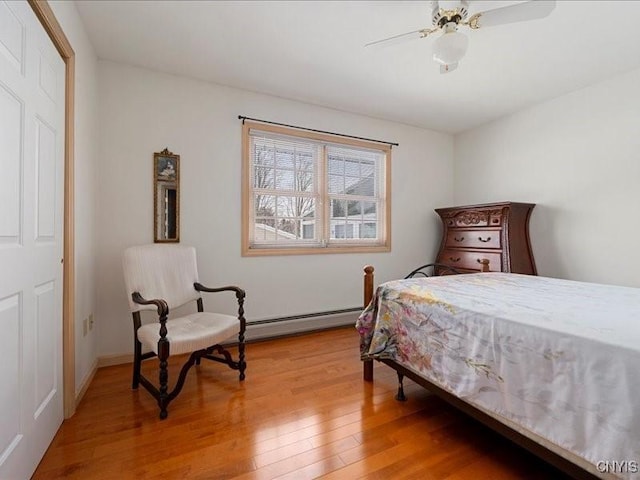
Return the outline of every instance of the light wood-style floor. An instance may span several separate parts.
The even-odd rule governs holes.
[[[247,379],[240,384],[236,372],[207,360],[190,372],[182,394],[169,406],[169,419],[160,422],[154,400],[142,387],[137,391],[130,390],[130,365],[100,368],[73,418],[65,421],[33,477],[37,479],[73,478],[82,479],[304,479],[308,478],[343,479],[367,478],[378,479],[560,479],[560,473],[406,380],[407,403],[394,401],[396,374],[384,365],[376,364],[374,384],[363,382],[358,352],[358,337],[353,327],[251,344],[247,348]],[[154,379],[156,359],[146,361],[145,373]],[[179,363],[173,360],[170,379],[175,378]]]

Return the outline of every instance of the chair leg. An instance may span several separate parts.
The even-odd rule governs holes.
[[[244,290],[238,289],[236,291],[236,296],[238,304],[238,319],[240,322],[240,327],[238,339],[239,341],[238,345],[239,355],[238,367],[239,371],[239,380],[242,381],[245,379],[245,371],[246,367],[245,356],[245,338],[246,320],[244,317],[244,304],[245,294]]]
[[[158,404],[160,408],[160,419],[166,419],[168,414],[167,407],[170,401],[169,395],[167,391],[168,387],[168,372],[169,342],[165,337],[166,333],[164,337],[163,335],[158,342],[159,374],[159,382],[160,384],[158,400]]]
[[[244,332],[239,333],[239,342],[238,346],[239,354],[239,360],[238,364],[239,370],[239,380],[242,381],[245,379],[245,371],[246,367],[245,356],[245,349]]]
[[[141,352],[142,346],[136,337],[134,340],[134,357],[133,368],[132,389],[137,389],[139,385],[140,379],[141,361]]]

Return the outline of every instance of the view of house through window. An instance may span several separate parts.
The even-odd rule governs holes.
[[[312,253],[355,251],[389,251],[388,185],[390,149],[387,145],[359,141],[266,125],[244,123],[245,177],[243,181],[243,254]]]

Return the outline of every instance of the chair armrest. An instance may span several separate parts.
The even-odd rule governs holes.
[[[154,305],[157,307],[157,311],[160,318],[165,318],[168,316],[169,310],[168,306],[165,300],[161,299],[157,299],[147,300],[138,292],[134,292],[132,295],[132,299],[135,303],[143,305]]]
[[[227,286],[216,288],[212,288],[204,286],[198,282],[194,283],[194,288],[199,292],[211,292],[213,293],[227,291],[234,291],[238,305],[238,315],[237,317],[240,322],[240,330],[239,337],[241,344],[244,340],[244,336],[246,321],[244,314],[244,303],[246,294],[244,290],[235,286]],[[203,309],[202,298],[198,299],[198,306],[200,312]]]
[[[234,286],[226,286],[217,288],[213,288],[207,287],[197,282],[194,284],[194,288],[199,292],[208,292],[213,293],[227,291],[231,291],[235,292],[238,299],[245,298],[246,294],[244,290],[238,287]]]

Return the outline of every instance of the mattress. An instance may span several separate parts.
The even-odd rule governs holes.
[[[504,273],[481,273],[392,281],[379,286],[371,303],[358,319],[357,326],[361,336],[361,355],[363,359],[392,359],[472,405],[603,478],[640,478],[640,289]]]

